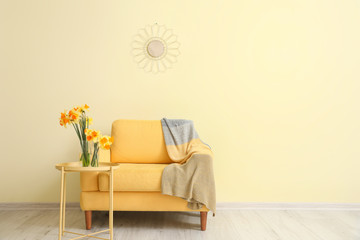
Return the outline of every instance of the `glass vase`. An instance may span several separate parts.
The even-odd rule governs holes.
[[[88,167],[90,163],[90,154],[88,152],[84,152],[81,154],[80,161],[82,161],[82,166],[84,167]]]
[[[92,156],[91,165],[93,167],[98,167],[99,165],[99,161],[98,152],[99,151],[95,150]]]

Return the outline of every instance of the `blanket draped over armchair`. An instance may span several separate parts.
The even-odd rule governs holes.
[[[186,200],[189,208],[195,210],[199,209],[204,205],[215,214],[216,207],[215,184],[213,170],[213,155],[209,146],[201,141],[197,133],[191,120],[175,119],[169,119],[163,118],[161,121],[165,141],[168,154],[170,158],[174,163],[167,166],[164,170],[162,175],[161,188],[162,194],[180,197]]]

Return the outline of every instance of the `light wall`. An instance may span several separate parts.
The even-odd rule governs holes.
[[[214,163],[218,202],[360,202],[360,44],[360,6],[358,0],[330,1],[279,1],[189,1],[139,1],[70,1],[66,0],[42,1],[9,1],[0,1],[0,103],[1,107],[0,202],[54,202],[59,200],[59,173],[53,166],[59,162],[76,161],[80,147],[73,128],[63,129],[58,124],[59,113],[75,105],[87,103],[91,108],[90,114],[94,119],[94,127],[109,134],[112,121],[119,118],[134,119],[186,118],[193,120],[202,139],[212,146],[215,156]],[[138,29],[153,23],[164,24],[178,34],[181,54],[173,68],[163,74],[149,74],[138,68],[131,55],[131,42]],[[68,201],[79,201],[78,175],[74,174],[69,180]]]

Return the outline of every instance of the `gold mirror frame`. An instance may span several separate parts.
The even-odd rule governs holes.
[[[132,52],[134,56],[134,60],[140,68],[142,68],[147,72],[152,72],[154,73],[163,72],[172,67],[172,66],[177,60],[177,58],[180,54],[179,48],[181,44],[177,41],[177,37],[171,29],[167,29],[164,25],[153,24],[155,25],[149,25],[139,30],[137,35],[134,38],[132,45]]]

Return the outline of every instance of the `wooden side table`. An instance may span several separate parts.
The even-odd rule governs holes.
[[[83,238],[88,237],[107,240],[108,239],[92,236],[97,234],[109,231],[110,240],[113,240],[113,170],[117,169],[121,166],[118,163],[100,162],[98,167],[82,167],[82,162],[78,161],[79,162],[71,162],[56,164],[55,168],[61,171],[61,185],[60,208],[59,231],[59,240],[61,240],[61,237],[64,236],[64,233],[69,233],[77,235],[81,235],[80,236],[70,239],[71,240]],[[109,200],[110,198],[109,205],[109,228],[104,230],[88,234],[84,234],[67,231],[65,231],[65,216],[66,194],[66,173],[70,173],[73,172],[109,172],[110,175],[109,180]]]

